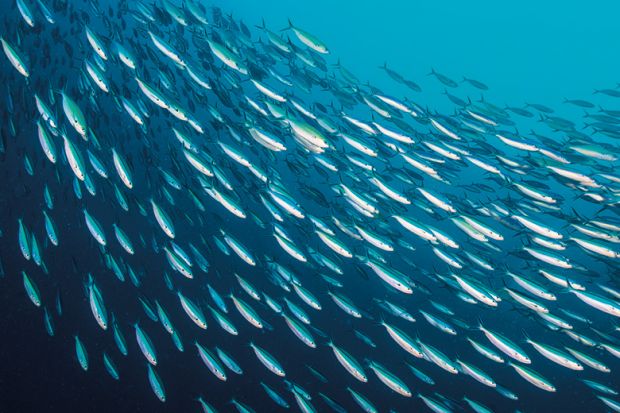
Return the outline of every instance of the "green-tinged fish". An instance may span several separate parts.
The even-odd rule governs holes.
[[[40,307],[42,303],[41,301],[40,294],[38,288],[34,282],[28,276],[25,271],[22,271],[23,284],[27,294],[30,300],[36,307]]]
[[[74,336],[75,345],[75,349],[78,362],[81,368],[85,371],[87,371],[89,367],[89,363],[88,354],[85,347],[83,343],[77,335]]]
[[[261,363],[270,371],[278,376],[282,377],[286,376],[284,370],[278,361],[269,353],[265,350],[251,342],[250,346]]]
[[[28,78],[30,74],[25,62],[19,53],[15,50],[13,46],[6,41],[3,37],[0,37],[0,41],[2,45],[5,54],[9,61],[18,72],[24,77]]]
[[[534,371],[523,366],[519,365],[509,362],[508,364],[514,368],[517,373],[527,381],[539,388],[546,391],[551,392],[555,392],[556,388],[551,383]]]
[[[327,49],[326,45],[317,38],[311,34],[293,25],[289,19],[289,25],[287,29],[291,29],[295,34],[300,41],[307,46],[313,50],[319,53],[324,54],[328,54],[329,50]]]
[[[207,329],[207,322],[202,309],[193,302],[179,291],[177,294],[183,309],[192,321],[199,327],[203,329]]]
[[[136,323],[134,327],[136,335],[136,339],[140,349],[144,356],[151,365],[156,366],[158,362],[157,354],[154,346],[150,338],[144,330]]]
[[[376,374],[377,378],[393,391],[403,396],[407,397],[411,397],[412,393],[406,384],[399,378],[389,371],[385,369],[382,365],[373,361],[369,361],[368,367]]]
[[[362,382],[367,382],[368,380],[366,375],[362,367],[358,361],[354,358],[350,354],[338,347],[330,341],[327,345],[331,348],[335,356],[338,361],[345,369],[349,373],[358,380]]]
[[[204,347],[197,342],[195,342],[199,355],[204,363],[212,373],[215,376],[222,381],[226,381],[227,377],[224,368],[220,363],[216,356],[212,354],[209,350]]]
[[[165,389],[163,383],[161,379],[154,368],[151,364],[147,364],[147,373],[149,382],[154,393],[161,402],[166,402],[166,394]]]
[[[514,359],[522,363],[527,364],[531,364],[531,360],[523,350],[514,343],[508,339],[503,336],[488,329],[484,327],[480,324],[478,328],[482,331],[488,340],[496,347],[505,354]]]
[[[83,113],[81,109],[73,99],[67,95],[64,89],[61,93],[63,110],[68,121],[70,125],[74,128],[77,133],[83,137],[86,137],[88,130],[87,122]]]

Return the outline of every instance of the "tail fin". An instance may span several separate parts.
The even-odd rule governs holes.
[[[280,30],[280,31],[284,31],[289,30],[294,28],[292,21],[289,19],[291,18],[287,19],[288,21],[288,26],[285,28]]]
[[[264,19],[265,18],[262,18],[261,25],[255,25],[255,27],[262,30],[266,30],[266,25]]]

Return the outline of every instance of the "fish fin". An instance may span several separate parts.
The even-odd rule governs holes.
[[[255,27],[259,29],[264,30],[266,29],[265,21],[264,18],[262,18],[261,25],[255,25]]]
[[[289,19],[291,18],[287,19],[288,21],[288,26],[285,28],[280,30],[280,31],[284,31],[289,30],[293,28],[294,28],[294,27],[291,20]]]

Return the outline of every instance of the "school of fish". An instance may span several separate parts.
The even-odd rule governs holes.
[[[61,337],[83,371],[99,362],[114,380],[123,380],[123,360],[138,357],[144,364],[144,379],[161,403],[178,396],[196,399],[196,411],[394,411],[537,411],[540,400],[561,396],[588,401],[588,411],[620,411],[620,323],[620,87],[596,90],[590,99],[568,99],[561,106],[578,110],[579,117],[566,118],[547,105],[501,106],[479,98],[489,87],[473,78],[456,81],[434,70],[429,75],[449,100],[453,112],[442,114],[424,104],[422,87],[387,65],[381,67],[397,96],[357,78],[318,37],[288,21],[288,27],[248,26],[219,9],[195,0],[118,1],[112,6],[64,0],[17,0],[3,11],[1,169],[18,166],[20,179],[3,196],[1,273],[24,287],[25,295],[41,312],[49,336],[66,317],[62,291],[78,284],[85,298],[75,306],[92,316],[96,331],[73,325],[74,336]],[[160,364],[173,363],[175,351],[189,353],[211,373],[196,378],[211,390],[204,394],[167,394],[166,387],[175,377],[161,373]],[[240,390],[224,405],[211,394],[233,382],[257,388],[266,397],[254,400]],[[574,382],[577,396],[564,394],[556,379]],[[506,402],[500,410],[490,406],[497,394]],[[245,354],[231,348],[231,342],[244,343]],[[134,314],[117,303],[134,301]]]

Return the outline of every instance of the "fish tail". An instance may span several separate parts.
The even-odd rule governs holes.
[[[280,30],[280,31],[284,31],[289,30],[294,28],[292,21],[291,21],[289,17],[287,20],[288,20],[288,26],[285,28]]]

